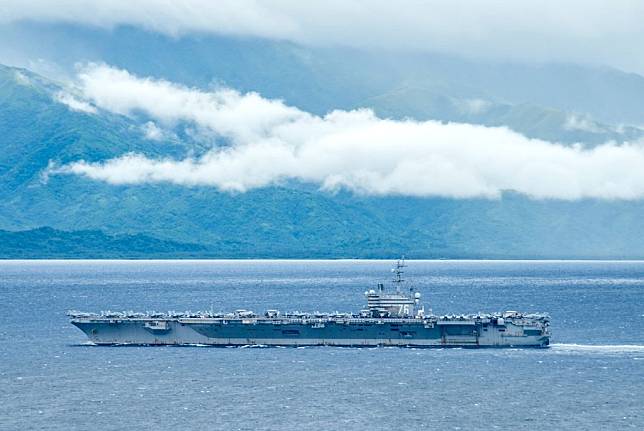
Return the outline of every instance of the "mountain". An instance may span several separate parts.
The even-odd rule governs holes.
[[[643,136],[644,101],[644,77],[609,68],[566,64],[524,64],[465,59],[441,54],[374,52],[344,48],[304,47],[287,42],[205,35],[173,37],[125,26],[108,30],[67,24],[23,23],[0,26],[0,38],[5,41],[0,50],[0,59],[48,74],[65,75],[73,74],[77,63],[104,62],[142,76],[152,76],[203,88],[219,83],[243,91],[256,91],[268,98],[282,99],[290,105],[321,115],[335,109],[372,108],[381,115],[397,118],[434,119],[445,121],[462,121],[487,125],[505,125],[530,137],[570,143],[598,144],[610,140],[632,140]]]
[[[100,231],[80,231],[68,232],[60,231],[49,228],[41,228],[32,230],[13,232],[0,230],[0,249],[2,256],[16,259],[97,258],[172,258],[197,255],[206,249],[202,246],[161,240],[141,235],[107,235]]]
[[[11,194],[21,186],[35,181],[50,159],[63,163],[80,159],[91,161],[101,160],[131,151],[141,152],[153,155],[179,155],[184,153],[186,148],[177,142],[165,142],[161,151],[154,143],[144,139],[140,126],[125,117],[102,112],[98,115],[91,115],[85,112],[73,110],[55,100],[61,87],[55,83],[24,69],[0,66],[0,118],[2,155],[0,159],[0,188],[7,194]]]
[[[59,101],[60,84],[25,69],[0,66],[0,230],[0,257],[311,257],[393,257],[402,253],[414,258],[644,258],[644,246],[639,240],[644,232],[643,203],[639,201],[582,200],[578,201],[535,200],[508,192],[499,200],[359,196],[349,192],[327,193],[309,184],[290,183],[236,194],[224,193],[208,187],[183,187],[164,184],[116,186],[69,175],[42,176],[49,163],[63,163],[80,159],[97,162],[132,150],[153,157],[183,157],[200,144],[183,138],[160,141],[146,140],[142,120],[101,111],[91,112],[71,108]],[[401,106],[410,99],[389,94],[366,97],[376,109],[389,108],[394,116],[411,109],[430,109],[419,100],[413,105]],[[507,110],[525,109],[529,118],[532,105],[519,106],[507,105]],[[485,108],[504,110],[502,102]],[[401,104],[375,102],[399,99]]]

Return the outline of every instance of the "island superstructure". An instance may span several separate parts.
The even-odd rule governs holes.
[[[394,270],[393,290],[389,293],[383,284],[365,292],[367,307],[357,313],[309,313],[299,312],[283,313],[277,310],[268,310],[261,315],[242,309],[227,313],[200,312],[194,313],[150,313],[116,312],[89,313],[68,311],[71,323],[83,331],[92,343],[100,345],[201,345],[224,346],[335,346],[358,347],[393,346],[416,347],[548,347],[550,339],[550,317],[543,313],[525,313],[514,311],[439,316],[425,310],[421,302],[421,294],[412,288],[404,288],[403,271],[406,265],[404,259],[397,261]]]

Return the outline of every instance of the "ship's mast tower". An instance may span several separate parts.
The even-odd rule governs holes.
[[[405,259],[404,254],[401,258],[397,260],[396,265],[392,270],[394,274],[394,278],[392,281],[396,286],[396,291],[400,293],[400,288],[401,284],[405,281],[402,277],[404,272],[403,269],[407,266],[405,263]]]

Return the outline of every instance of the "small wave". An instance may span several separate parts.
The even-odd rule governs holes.
[[[95,343],[90,341],[86,341],[82,342],[70,344],[69,345],[69,346],[74,347],[82,347],[93,346],[97,346],[99,345]]]
[[[644,353],[644,345],[632,344],[634,345],[597,345],[575,344],[571,344],[555,343],[550,346],[553,350],[562,352],[597,353]]]

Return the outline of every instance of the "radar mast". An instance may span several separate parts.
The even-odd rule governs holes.
[[[400,291],[401,284],[405,281],[402,277],[403,273],[404,273],[403,269],[407,266],[405,263],[405,259],[404,255],[399,259],[397,260],[396,265],[392,270],[394,274],[394,278],[392,281],[396,286],[396,291]]]

